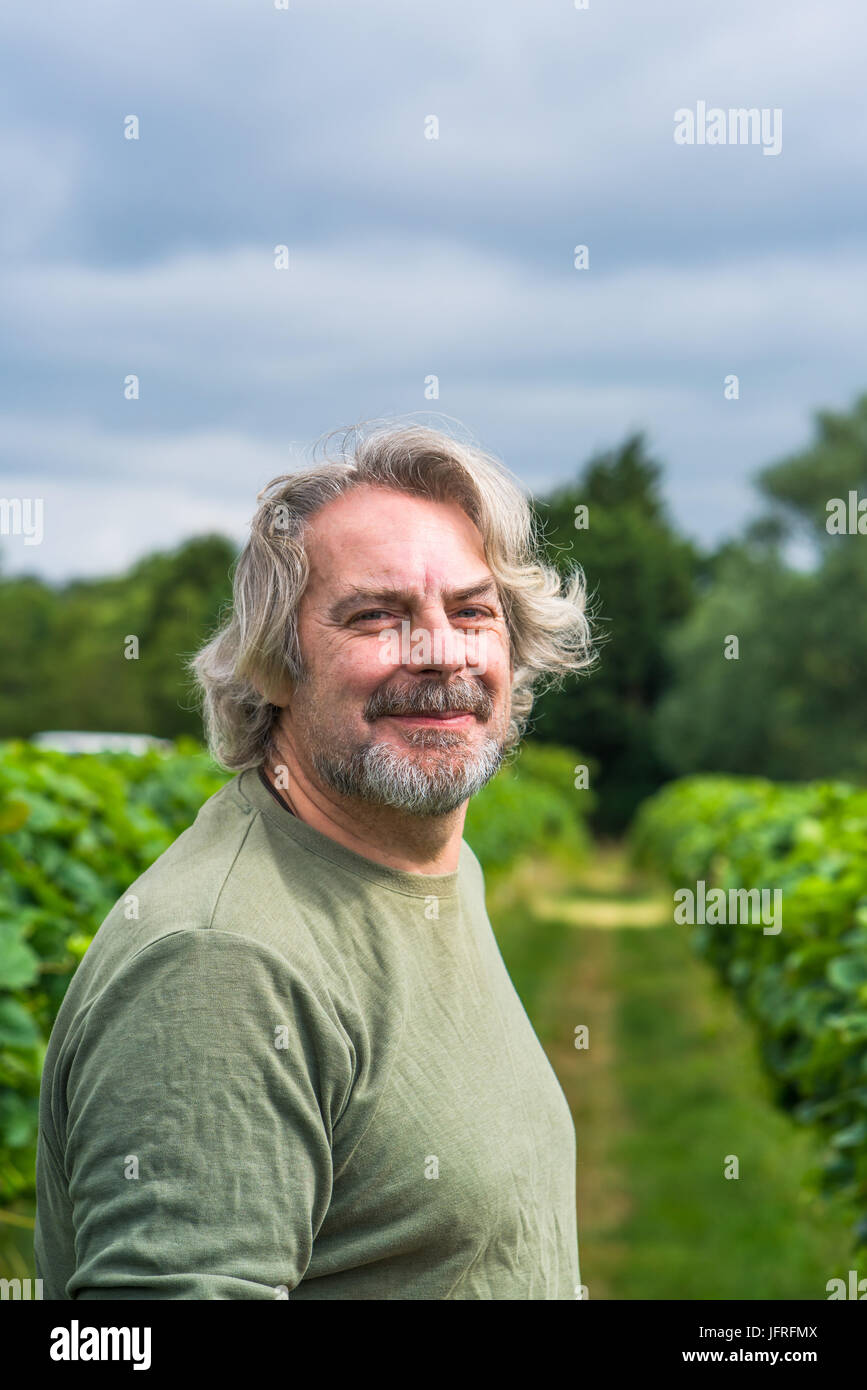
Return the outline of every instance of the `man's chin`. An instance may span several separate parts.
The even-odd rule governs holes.
[[[502,743],[484,734],[484,726],[476,726],[474,738],[458,731],[420,730],[427,737],[407,739],[399,730],[394,733],[379,724],[376,738],[341,757],[334,747],[320,747],[312,758],[316,771],[325,782],[344,796],[418,815],[441,815],[449,813],[479,791],[496,773],[502,761]]]
[[[486,740],[484,729],[477,724],[471,727],[459,728],[439,728],[427,725],[408,725],[404,728],[397,728],[394,733],[383,731],[383,736],[375,740],[373,746],[381,744],[398,753],[423,754],[427,752],[462,750],[464,754],[476,752]]]

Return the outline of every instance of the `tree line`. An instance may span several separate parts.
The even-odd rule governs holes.
[[[585,570],[600,650],[596,669],[539,697],[530,736],[579,749],[590,767],[596,828],[613,834],[624,827],[641,801],[672,776],[695,772],[749,773],[789,781],[827,777],[867,781],[867,723],[863,711],[867,677],[867,399],[864,394],[848,412],[819,411],[805,449],[768,465],[755,478],[760,512],[740,535],[708,551],[678,531],[663,497],[663,470],[639,432],[578,468],[574,479],[533,501],[547,558],[561,570],[578,561]],[[15,738],[54,728],[201,736],[200,720],[183,661],[215,627],[230,602],[235,545],[220,535],[205,535],[139,560],[125,574],[53,585],[33,576],[0,575],[0,623],[4,636],[4,669],[0,695],[0,738]],[[126,635],[139,637],[139,659],[122,659]]]

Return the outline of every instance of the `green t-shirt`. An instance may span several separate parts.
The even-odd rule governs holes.
[[[95,936],[66,993],[51,1036],[41,1082],[35,1261],[49,1299],[575,1299],[579,1283],[574,1126],[565,1096],[509,978],[486,913],[482,869],[465,841],[455,873],[424,876],[384,867],[345,848],[285,810],[251,768],[208,799],[194,822],[119,899]]]

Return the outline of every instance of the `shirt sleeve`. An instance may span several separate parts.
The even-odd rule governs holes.
[[[68,1068],[65,1160],[75,1235],[76,1267],[66,1289],[71,1299],[276,1299],[301,1282],[332,1195],[332,1128],[341,1114],[353,1080],[353,1050],[327,999],[323,1002],[290,964],[268,946],[229,932],[193,928],[166,935],[137,953],[92,1004]]]

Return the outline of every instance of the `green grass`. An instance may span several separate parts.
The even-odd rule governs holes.
[[[528,909],[525,885],[529,885],[532,896],[536,897],[541,871],[558,875],[558,860],[551,857],[540,870],[540,861],[524,859],[510,870],[486,873],[487,899],[496,937],[504,960],[526,1010],[543,1041],[552,1036],[552,1022],[546,1000],[552,985],[562,971],[569,972],[574,964],[575,934],[562,919],[554,915],[544,917],[533,915],[532,930],[528,930]]]
[[[669,924],[628,926],[612,926],[612,904],[646,902],[648,913],[662,892],[654,883],[637,884],[618,850],[610,847],[572,871],[538,861],[488,897],[503,956],[572,1106],[579,1148],[578,1197],[582,1278],[592,1298],[689,1300],[744,1299],[827,1299],[826,1281],[859,1266],[850,1244],[855,1209],[815,1193],[820,1141],[774,1106],[768,1081],[760,1067],[753,1030],[708,965],[692,954],[686,929]],[[576,1022],[590,1022],[591,1048],[579,1054],[571,1044]],[[726,1155],[738,1157],[740,1177],[724,1177]],[[591,926],[593,901],[601,905],[596,924]]]
[[[814,1193],[811,1180],[818,1153],[818,1141],[774,1107],[750,1029],[708,967],[692,958],[685,933],[672,926],[645,931],[619,931],[616,939],[617,1028],[620,1081],[631,1121],[630,1129],[617,1138],[613,1153],[626,1172],[633,1207],[620,1235],[631,1253],[619,1276],[616,1297],[678,1299],[827,1299],[826,1280],[857,1264],[848,1249],[855,1213]],[[727,1155],[737,1156],[740,1177],[726,1179],[724,1169]]]

